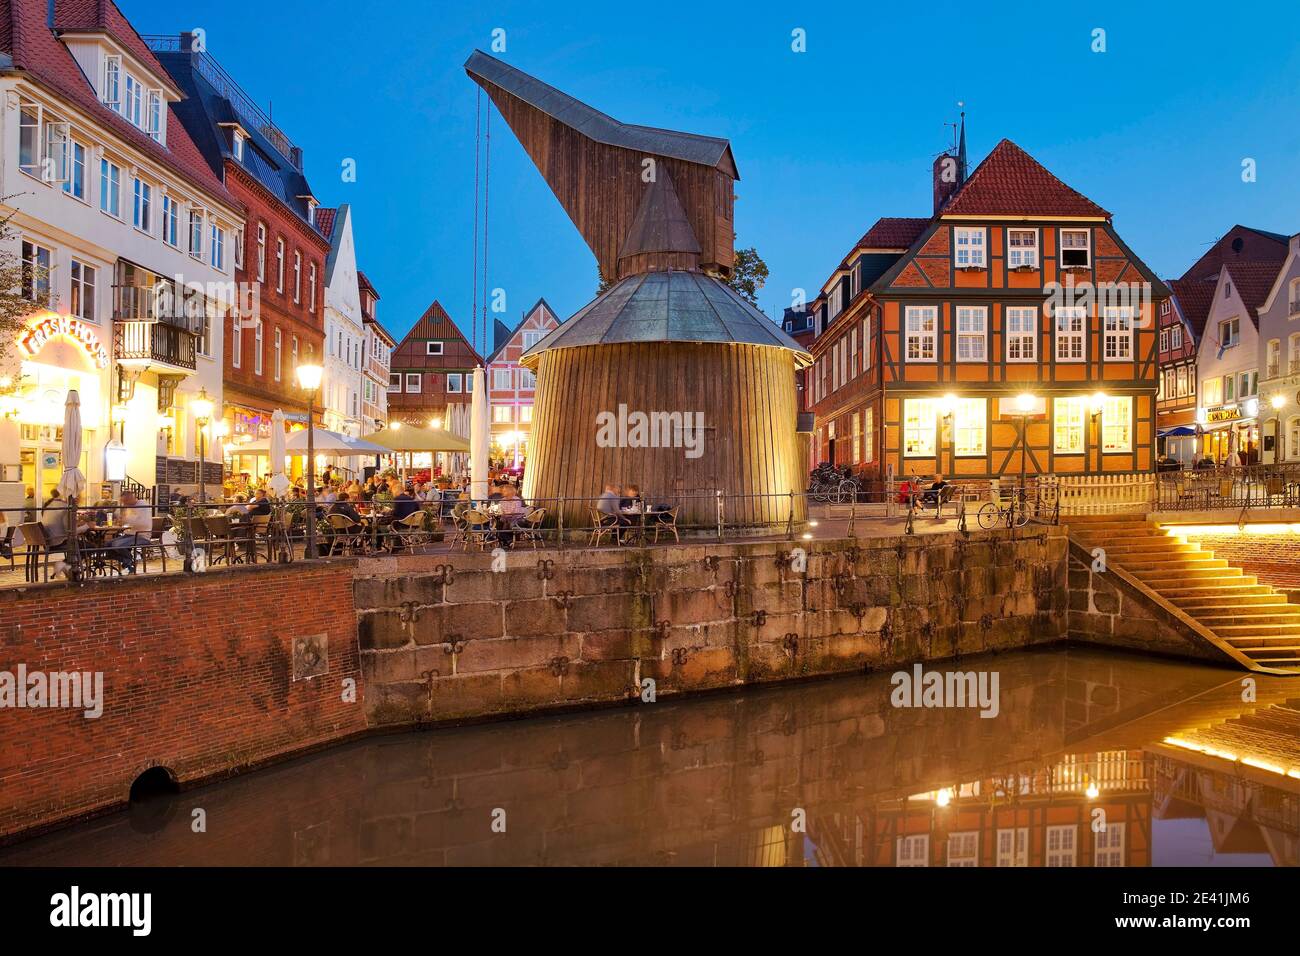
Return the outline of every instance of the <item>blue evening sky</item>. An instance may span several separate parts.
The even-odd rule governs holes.
[[[1290,234],[1300,228],[1300,3],[1288,2],[1035,4],[857,3],[841,5],[762,1],[723,5],[589,2],[366,3],[353,0],[205,5],[159,0],[118,0],[142,34],[205,27],[209,49],[302,148],[313,190],[325,205],[353,204],[361,264],[382,294],[378,316],[399,338],[436,297],[468,333],[472,291],[476,88],[461,67],[474,47],[489,50],[494,28],[505,29],[507,48],[499,57],[622,121],[727,137],[738,162],[737,244],[757,247],[772,270],[759,305],[777,317],[797,287],[814,291],[861,233],[881,215],[930,215],[930,159],[949,142],[958,99],[966,103],[971,168],[1004,136],[1014,140],[1068,183],[1112,212],[1121,237],[1162,276],[1177,275],[1234,222]],[[508,325],[541,296],[566,318],[594,296],[595,260],[499,115],[493,115],[488,286],[505,290]],[[342,183],[339,169],[346,156],[357,162],[357,182]],[[806,30],[807,52],[791,52],[791,30]],[[1244,158],[1256,160],[1257,182],[1242,182]],[[1105,29],[1106,53],[1091,52],[1095,28]]]

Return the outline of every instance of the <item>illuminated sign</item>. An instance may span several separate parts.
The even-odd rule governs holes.
[[[1242,417],[1239,407],[1236,404],[1207,410],[1205,417],[1208,424],[1211,423],[1231,421]]]
[[[35,357],[48,341],[57,336],[65,336],[77,342],[95,362],[98,368],[106,368],[109,363],[108,353],[101,343],[95,329],[78,319],[66,315],[52,314],[47,318],[26,330],[19,339],[20,348],[30,357]]]

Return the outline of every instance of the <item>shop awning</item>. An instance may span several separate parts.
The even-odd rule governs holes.
[[[1157,431],[1158,437],[1172,437],[1193,436],[1197,433],[1195,426],[1180,425]]]

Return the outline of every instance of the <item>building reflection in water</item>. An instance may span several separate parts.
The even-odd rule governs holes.
[[[2,864],[319,865],[1094,866],[1237,863],[1296,865],[1300,817],[1299,732],[1290,738],[1287,721],[1300,715],[1286,679],[1257,678],[1258,701],[1243,705],[1238,672],[1075,649],[968,659],[953,668],[999,670],[1002,695],[999,717],[983,720],[974,709],[894,709],[888,673],[586,714],[377,738],[116,814],[0,851]],[[206,811],[207,833],[191,832],[193,809]],[[506,833],[491,830],[495,810],[505,810]]]

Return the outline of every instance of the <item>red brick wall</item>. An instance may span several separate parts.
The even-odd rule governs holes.
[[[1300,535],[1288,533],[1270,534],[1245,533],[1220,535],[1210,534],[1187,536],[1189,543],[1199,543],[1202,548],[1214,551],[1216,557],[1225,559],[1232,565],[1241,567],[1246,574],[1256,575],[1262,583],[1284,588],[1300,588]]]
[[[0,669],[14,673],[21,662],[31,671],[103,671],[103,715],[95,720],[69,709],[0,709],[0,839],[27,828],[122,805],[135,778],[150,766],[166,766],[181,783],[203,780],[351,736],[365,729],[350,565],[213,571],[193,578],[110,580],[81,586],[55,585],[0,591]],[[292,649],[295,636],[327,634],[328,672],[321,676],[293,681]],[[343,702],[344,679],[356,680],[356,703]]]

